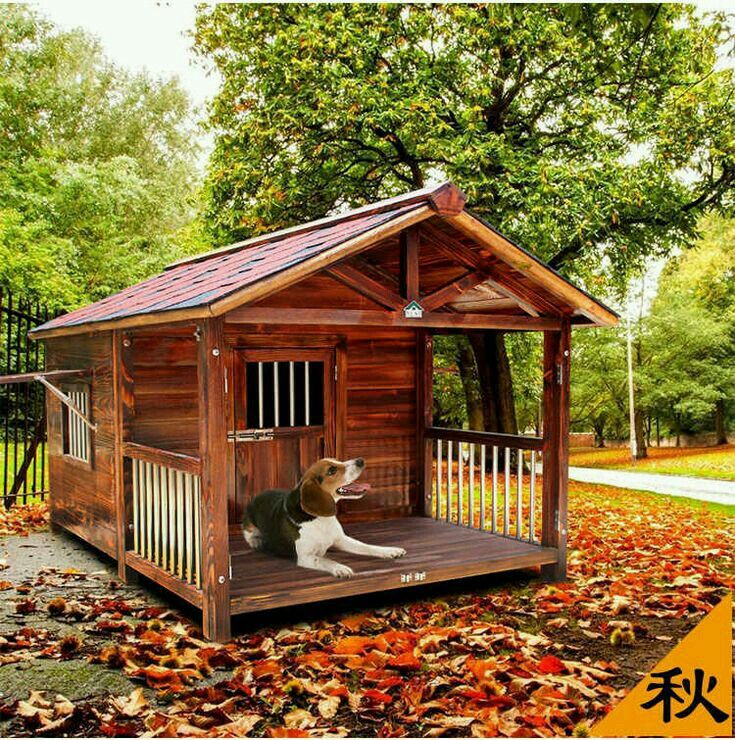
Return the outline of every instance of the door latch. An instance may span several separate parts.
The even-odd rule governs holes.
[[[227,436],[228,441],[234,442],[261,441],[268,441],[274,439],[274,430],[272,429],[253,429],[238,431],[230,431]]]

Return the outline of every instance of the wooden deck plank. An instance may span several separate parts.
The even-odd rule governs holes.
[[[233,614],[406,587],[553,563],[557,561],[557,549],[540,546],[423,517],[406,517],[345,525],[346,533],[372,544],[383,545],[399,545],[407,549],[407,556],[398,560],[381,560],[330,551],[329,556],[353,568],[355,575],[351,580],[339,580],[327,574],[300,568],[293,561],[250,550],[237,529],[232,529],[230,543],[232,558],[231,604]],[[401,579],[410,574],[411,578],[407,583]],[[417,578],[415,574],[424,574],[424,578]]]

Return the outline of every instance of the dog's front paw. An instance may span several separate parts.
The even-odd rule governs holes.
[[[354,571],[348,566],[341,564],[337,564],[332,571],[332,575],[338,578],[345,579],[349,579],[354,575]]]
[[[404,548],[396,547],[385,547],[382,552],[380,556],[385,559],[395,559],[400,558],[406,555],[406,551]]]

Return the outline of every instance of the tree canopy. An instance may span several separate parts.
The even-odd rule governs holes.
[[[107,295],[151,273],[182,250],[193,213],[192,195],[196,184],[196,152],[190,102],[176,80],[160,80],[122,70],[106,60],[97,41],[82,31],[60,32],[25,5],[5,5],[0,20],[0,209],[0,281],[24,297],[39,299],[55,308],[69,308]]]
[[[195,48],[220,71],[224,82],[211,110],[210,125],[217,138],[207,177],[207,219],[218,242],[319,216],[343,206],[363,203],[448,176],[466,191],[472,206],[504,232],[570,274],[584,278],[591,287],[625,283],[629,271],[650,254],[660,255],[691,240],[700,211],[716,207],[731,208],[735,161],[735,100],[732,70],[716,68],[716,48],[729,32],[723,16],[701,21],[690,7],[679,5],[532,5],[220,4],[199,9]]]

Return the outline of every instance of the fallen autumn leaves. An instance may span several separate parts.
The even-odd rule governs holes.
[[[126,696],[106,696],[75,703],[54,695],[32,690],[27,699],[3,704],[0,714],[11,719],[7,733],[185,736],[467,735],[542,736],[581,734],[621,696],[622,660],[644,642],[666,651],[670,646],[658,640],[666,624],[681,624],[684,632],[732,586],[732,554],[735,550],[732,519],[720,514],[696,512],[684,504],[623,491],[574,485],[570,501],[570,582],[553,586],[534,581],[530,588],[518,579],[487,593],[469,593],[417,601],[311,623],[259,629],[224,646],[207,643],[194,626],[174,613],[135,599],[121,598],[107,577],[47,570],[32,582],[14,586],[19,619],[32,619],[35,613],[50,614],[60,626],[73,625],[85,634],[84,640],[66,642],[52,631],[27,625],[0,637],[0,664],[29,659],[61,661],[80,656],[122,672],[142,685]],[[73,584],[98,578],[104,594],[89,589],[78,595]],[[47,598],[50,583],[67,585],[70,598]],[[638,677],[632,670],[623,682],[629,684]]]

